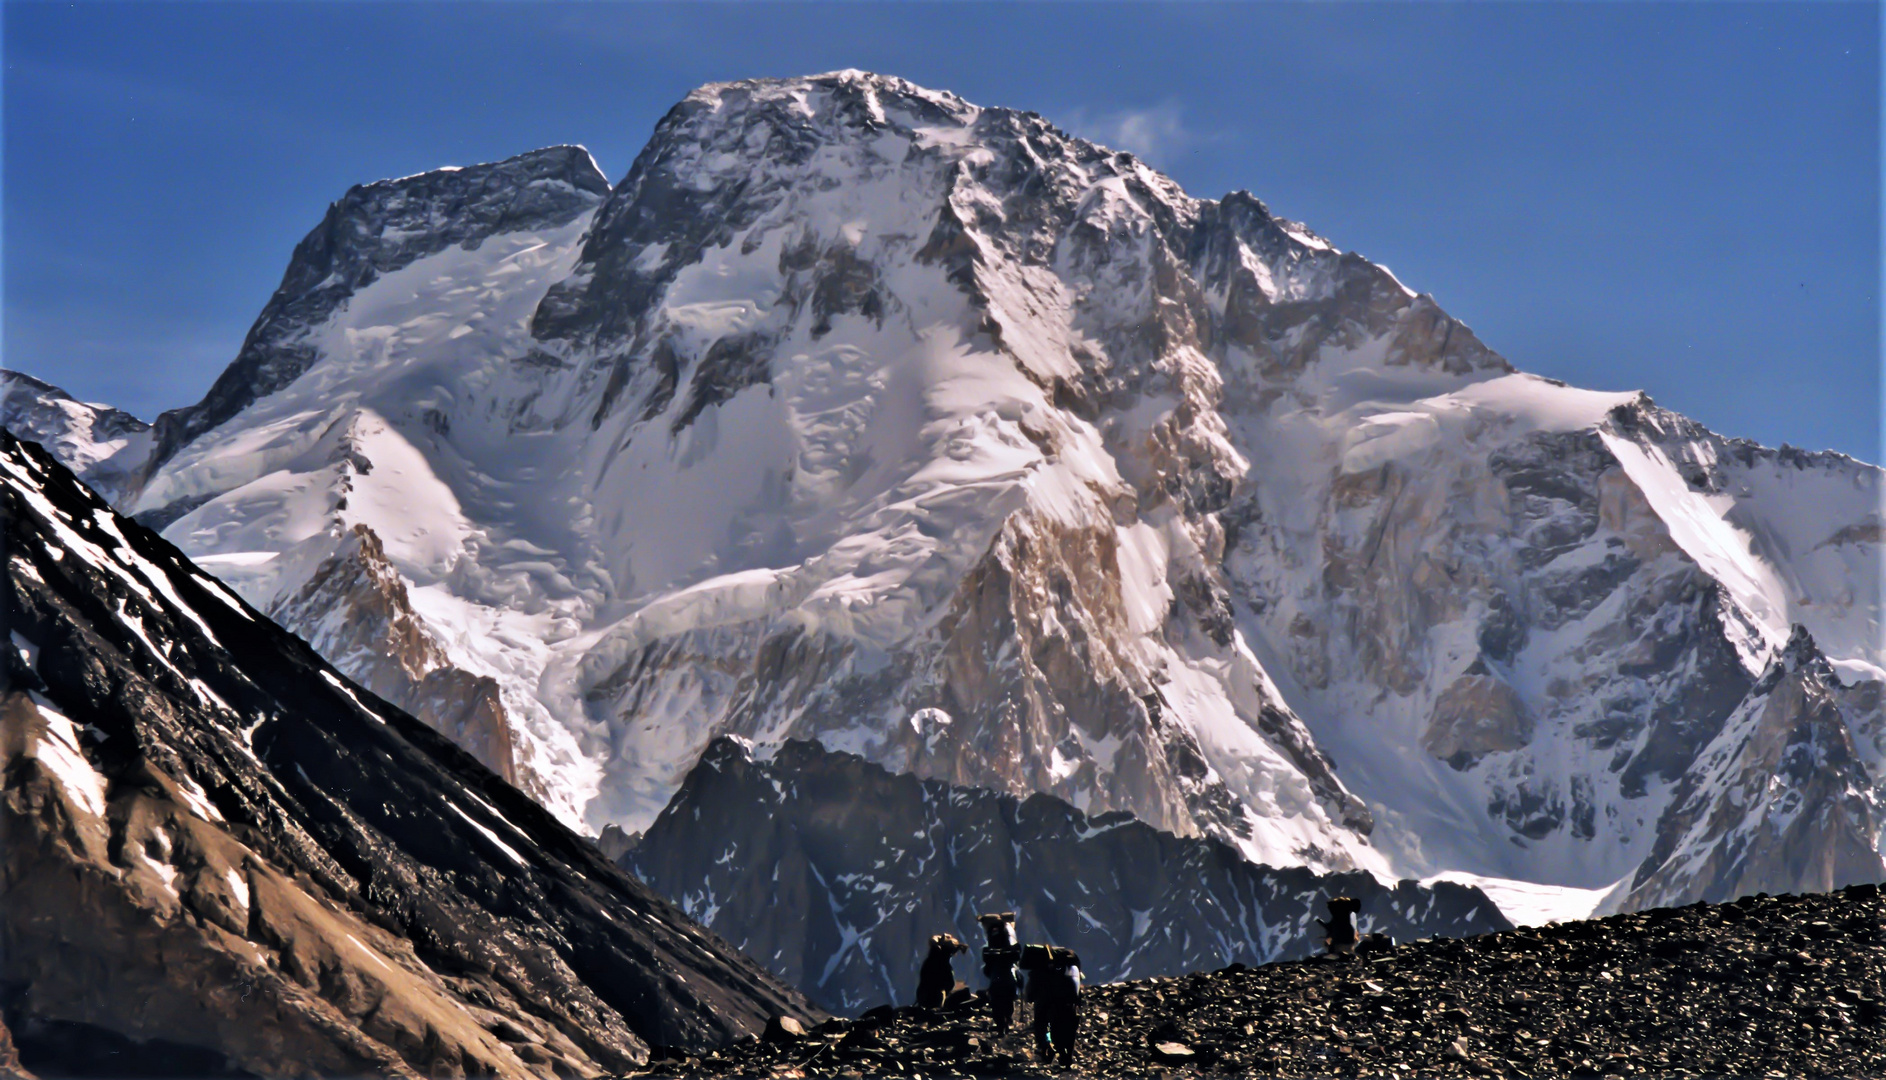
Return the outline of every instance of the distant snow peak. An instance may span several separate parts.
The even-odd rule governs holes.
[[[235,416],[251,403],[293,383],[322,357],[323,351],[307,337],[327,321],[353,296],[378,278],[457,245],[474,250],[492,235],[558,227],[591,210],[610,189],[586,149],[559,145],[490,164],[442,169],[354,187],[329,208],[321,224],[298,245],[283,281],[246,338],[240,354],[199,404],[158,417],[152,463],[159,465],[192,440]]]
[[[0,425],[20,438],[40,443],[56,458],[101,491],[117,493],[141,468],[151,446],[150,426],[133,416],[108,406],[77,401],[60,388],[24,374],[0,369]]]

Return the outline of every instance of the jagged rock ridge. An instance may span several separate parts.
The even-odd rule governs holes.
[[[246,337],[239,354],[198,405],[162,414],[155,425],[155,443],[146,469],[159,465],[184,444],[236,415],[246,405],[293,382],[320,358],[320,351],[306,339],[358,291],[383,276],[456,245],[475,248],[493,234],[561,226],[590,210],[610,189],[586,149],[569,145],[537,150],[495,163],[437,170],[401,179],[358,185],[329,207],[320,225],[297,246],[283,280]]]
[[[20,1043],[26,1067],[58,1073],[110,1061],[100,1048],[137,1049],[141,1069],[165,1057],[207,1073],[238,1069],[259,1075],[384,1075],[593,1076],[618,1074],[645,1060],[651,1045],[715,1046],[757,1031],[775,1013],[817,1016],[798,995],[618,869],[538,806],[427,727],[336,671],[149,531],[122,517],[37,447],[0,432],[0,496],[6,531],[4,686],[0,686],[0,1016]]]
[[[808,741],[789,741],[764,762],[734,738],[717,739],[650,830],[622,860],[624,866],[828,1009],[849,1014],[880,1003],[910,1004],[928,937],[948,931],[973,944],[983,940],[975,916],[988,911],[1016,911],[1023,938],[1070,946],[1079,953],[1089,980],[1107,982],[1298,958],[1321,950],[1322,900],[1348,894],[1362,901],[1361,927],[1405,941],[1434,935],[1463,936],[1512,928],[1495,905],[1476,889],[1446,882],[1384,886],[1366,873],[1317,874],[1302,868],[1255,867],[1222,842],[1164,834],[1120,812],[1089,817],[1049,795],[1026,799],[892,774],[854,755],[827,751]],[[984,983],[974,952],[957,963],[958,975],[976,988]]]
[[[518,782],[510,731],[497,682],[488,676],[475,676],[453,666],[411,605],[405,584],[387,560],[379,537],[364,524],[356,524],[336,552],[323,561],[295,594],[279,598],[266,613],[281,625],[298,627],[311,646],[377,694],[439,730],[508,782]]]
[[[1698,760],[1699,767],[1684,776],[1656,848],[1633,878],[1624,906],[1647,908],[1704,900],[1719,901],[1763,891],[1769,882],[1785,880],[1801,891],[1826,891],[1854,881],[1880,877],[1875,837],[1881,816],[1877,756],[1870,771],[1855,738],[1863,733],[1877,735],[1877,721],[1842,700],[1849,695],[1805,629],[1798,629]]]

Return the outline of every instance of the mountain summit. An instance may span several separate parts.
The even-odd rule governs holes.
[[[1198,200],[1134,157],[1064,134],[1045,119],[858,72],[704,86],[672,109],[622,182],[609,188],[573,149],[357,188],[303,244],[240,357],[201,406],[158,420],[158,448],[120,502],[366,684],[464,739],[568,822],[645,829],[715,737],[737,735],[764,749],[802,738],[916,776],[1016,795],[1049,793],[1092,815],[1122,809],[1167,832],[1221,838],[1254,862],[1417,876],[1445,872],[1611,892],[1610,904],[1670,902],[1886,876],[1878,855],[1881,763],[1880,470],[1838,455],[1777,451],[1718,436],[1636,394],[1590,392],[1520,373],[1432,300],[1243,193]],[[1786,770],[1760,812],[1737,792],[1797,731],[1840,776]],[[1765,674],[1799,625],[1822,659],[1776,681]],[[423,704],[444,684],[474,688],[481,705]],[[1780,842],[1807,846],[1785,860],[1758,854]]]

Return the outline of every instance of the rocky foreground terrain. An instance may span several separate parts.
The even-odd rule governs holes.
[[[1881,931],[1886,909],[1877,885],[1862,885],[1823,895],[1745,898],[1728,904],[1653,910],[1596,920],[1404,945],[1367,959],[1315,959],[1092,987],[1083,998],[1083,1041],[1073,1072],[1094,1075],[1428,1076],[1860,1076],[1886,1073],[1886,944]],[[831,1020],[798,1037],[749,1040],[707,1057],[670,1057],[652,1062],[646,1076],[1040,1076],[1059,1071],[1032,1063],[1019,1033],[999,1038],[979,1001],[942,1012],[878,1009],[856,1020]]]

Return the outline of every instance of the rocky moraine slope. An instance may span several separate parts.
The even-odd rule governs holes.
[[[330,1075],[560,1077],[618,1074],[646,1060],[651,1046],[723,1046],[780,1014],[820,1018],[801,997],[618,869],[537,805],[423,724],[351,681],[148,530],[119,515],[38,447],[0,431],[0,518],[4,523],[0,714],[0,1036],[10,1032],[25,1068],[49,1075]]]

